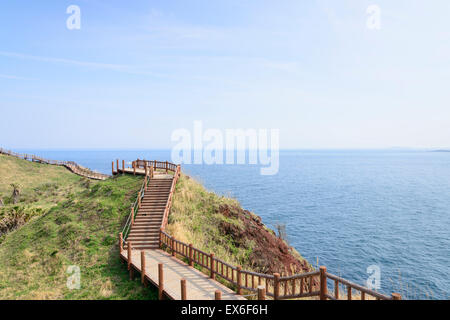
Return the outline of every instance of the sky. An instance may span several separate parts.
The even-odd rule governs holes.
[[[148,148],[167,149],[172,147],[171,135],[174,130],[184,128],[192,131],[194,121],[201,120],[205,129],[280,129],[280,148],[297,149],[413,147],[417,148],[450,148],[450,2],[446,0],[423,1],[413,0],[311,0],[307,1],[291,0],[207,0],[129,1],[109,0],[45,1],[3,0],[0,5],[0,148],[64,148],[91,149]],[[70,15],[66,11],[71,4],[80,7],[80,29],[68,29],[66,23]],[[380,9],[380,29],[369,29],[367,7],[377,5]]]

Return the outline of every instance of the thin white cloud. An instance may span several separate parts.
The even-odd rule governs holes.
[[[38,79],[26,77],[17,76],[13,75],[0,74],[0,78],[6,79],[17,80],[27,80],[31,81],[34,80],[38,80]]]
[[[47,57],[30,55],[20,53],[0,51],[0,55],[7,57],[38,61],[45,62],[57,63],[61,63],[80,66],[93,67],[98,68],[111,69],[120,71],[129,66],[113,64],[96,63],[60,58]]]
[[[14,52],[10,52],[0,51],[0,56],[28,60],[51,63],[57,63],[70,65],[75,66],[94,68],[99,69],[103,69],[132,74],[165,77],[167,75],[155,73],[147,71],[141,71],[141,68],[137,66],[124,65],[118,64],[113,64],[93,62],[82,61],[62,58],[46,57],[42,56],[37,56],[19,53]]]

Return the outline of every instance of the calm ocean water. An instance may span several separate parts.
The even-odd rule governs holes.
[[[450,200],[450,153],[409,151],[281,151],[280,156],[280,170],[276,176],[260,176],[258,166],[231,166],[183,165],[183,170],[198,179],[208,188],[219,193],[237,198],[245,208],[261,216],[266,224],[273,228],[278,223],[285,224],[289,243],[314,265],[325,265],[331,272],[363,285],[369,275],[366,267],[377,264],[381,270],[381,293],[401,292],[407,298],[430,298],[439,299],[450,298]],[[117,158],[130,161],[138,158],[143,159],[170,160],[170,151],[66,151],[20,150],[53,159],[75,161],[92,169],[107,173],[111,172],[111,161]]]

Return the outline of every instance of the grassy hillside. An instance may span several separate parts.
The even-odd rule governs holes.
[[[0,198],[7,204],[12,203],[11,195],[13,190],[10,184],[15,184],[19,186],[21,192],[20,201],[20,205],[27,205],[31,204],[35,207],[46,209],[50,208],[63,199],[71,192],[75,192],[80,190],[79,182],[83,179],[80,177],[70,173],[63,167],[44,165],[22,160],[4,155],[0,155]]]
[[[258,216],[246,210],[243,210],[237,200],[224,197],[208,191],[199,183],[186,175],[182,175],[177,184],[172,209],[169,218],[168,232],[183,242],[194,244],[198,248],[209,253],[213,253],[219,258],[233,265],[240,265],[245,269],[265,273],[279,272],[285,274],[296,272],[306,272],[312,270],[311,265],[293,248],[276,236],[274,232],[266,227]]]
[[[0,197],[6,198],[5,206],[0,209],[4,216],[14,208],[30,210],[41,208],[26,224],[4,235],[0,247],[0,299],[156,299],[155,290],[145,288],[137,281],[129,281],[126,269],[118,258],[117,237],[143,179],[132,176],[121,176],[101,182],[93,182],[74,175],[63,168],[33,163],[5,156],[0,156]],[[81,289],[68,289],[66,283],[70,275],[67,271],[69,266],[76,266],[80,267]],[[17,205],[10,204],[11,183],[21,184],[22,195]]]

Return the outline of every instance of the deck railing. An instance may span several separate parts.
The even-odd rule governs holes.
[[[140,168],[145,169],[145,167],[151,168],[152,166],[155,171],[158,169],[163,170],[167,172],[169,171],[176,172],[178,167],[178,165],[171,163],[167,161],[162,161],[152,160],[154,161],[146,160],[139,160],[139,159],[135,161],[131,164],[137,168]]]
[[[166,203],[165,210],[164,209],[163,219],[161,224],[161,228],[164,230],[168,222],[168,216],[172,205],[172,201],[176,186],[176,184],[181,174],[181,169],[180,165],[173,165],[174,164],[168,163],[171,165],[171,169],[167,170],[172,170],[173,166],[177,166],[176,167],[174,171],[174,175],[171,186],[168,199]],[[167,161],[165,168],[167,169],[169,167]]]
[[[265,274],[244,270],[239,266],[234,266],[214,256],[214,254],[205,252],[188,244],[174,238],[161,228],[160,231],[160,248],[168,251],[175,257],[183,257],[190,266],[199,265],[209,274],[212,279],[221,279],[233,286],[238,294],[243,294],[243,290],[252,293],[247,296],[256,296],[258,292],[258,287],[264,286],[266,295],[276,300],[289,299],[296,299],[310,297],[317,297],[321,300],[337,300],[344,297],[340,291],[340,285],[345,285],[347,289],[346,300],[352,300],[355,294],[359,292],[361,300],[365,300],[370,297],[377,300],[401,300],[401,295],[394,293],[390,296],[385,295],[378,292],[354,283],[327,272],[323,266],[317,271],[286,276],[282,276],[278,273],[270,274]],[[328,294],[328,279],[334,281],[335,285],[334,295]]]
[[[130,209],[130,213],[125,224],[121,233],[122,240],[121,241],[121,246],[122,246],[126,243],[125,239],[126,240],[128,236],[132,226],[134,223],[135,218],[139,211],[141,206],[141,202],[145,194],[147,187],[148,183],[150,182],[151,176],[149,173],[145,175],[144,180],[140,189],[138,193],[135,201],[131,207]]]
[[[0,147],[0,154],[4,154],[21,159],[28,160],[35,162],[52,165],[61,166],[65,167],[74,173],[81,176],[86,177],[90,179],[101,180],[105,180],[110,176],[96,172],[95,172],[87,168],[83,167],[76,163],[72,161],[67,161],[53,160],[47,159],[33,155],[17,153],[10,150],[6,150]]]

